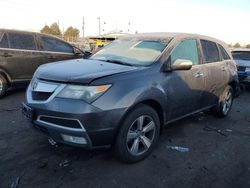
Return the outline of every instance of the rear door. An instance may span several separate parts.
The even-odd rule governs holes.
[[[45,62],[43,63],[48,63],[57,61],[70,59],[79,58],[79,56],[74,54],[74,47],[69,44],[61,40],[57,39],[56,38],[43,35],[39,35],[41,36],[38,36],[40,43],[41,49],[43,52],[45,58]]]
[[[39,65],[44,61],[42,53],[37,50],[37,47],[34,36],[32,33],[10,32],[6,32],[6,36],[8,40],[8,48],[5,49],[5,53],[3,57],[5,60],[5,68],[10,75],[13,80],[28,80],[32,78],[33,74]]]
[[[202,103],[203,107],[210,106],[216,104],[221,93],[224,88],[226,78],[225,77],[224,72],[223,70],[225,65],[223,61],[220,58],[220,54],[216,43],[211,41],[205,40],[200,40],[202,54],[203,60],[203,66],[206,76],[205,78],[204,76],[205,82],[205,86],[206,86],[203,97]]]
[[[196,39],[185,39],[178,44],[175,48],[171,54],[170,58],[171,64],[174,64],[177,59],[184,59],[192,61],[193,65],[191,70],[179,70],[170,72],[167,78],[166,84],[163,84],[165,88],[164,88],[168,94],[168,109],[172,109],[169,113],[169,119],[172,120],[179,117],[186,115],[200,109],[201,105],[201,99],[205,85],[204,84],[204,75],[202,66],[200,62]]]

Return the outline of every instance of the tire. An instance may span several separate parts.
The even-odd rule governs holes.
[[[122,124],[118,133],[115,145],[115,150],[117,155],[123,162],[132,163],[138,162],[148,156],[152,151],[156,145],[159,138],[160,132],[160,121],[158,115],[155,110],[150,107],[146,105],[140,104],[126,116]]]
[[[8,87],[7,82],[7,81],[4,76],[0,74],[0,98],[4,97],[4,96],[6,93]]]
[[[227,86],[224,91],[219,100],[217,106],[213,107],[212,110],[213,114],[218,117],[226,117],[229,113],[231,109],[233,102],[233,98],[234,94],[233,90],[231,86]]]

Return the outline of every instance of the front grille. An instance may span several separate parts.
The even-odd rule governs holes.
[[[42,121],[53,124],[65,127],[72,128],[80,129],[82,128],[79,122],[79,121],[71,119],[65,119],[50,117],[45,116],[41,116],[40,119]]]
[[[243,71],[243,73],[246,69],[246,67],[242,66],[238,66],[238,71]]]
[[[32,91],[32,99],[34,100],[43,101],[48,99],[52,94],[53,93],[47,92],[42,92]]]

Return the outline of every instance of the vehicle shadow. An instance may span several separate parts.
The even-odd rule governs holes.
[[[6,98],[18,95],[18,94],[22,93],[22,94],[26,91],[27,87],[22,88],[10,89],[6,92],[6,93],[4,97],[5,98]]]

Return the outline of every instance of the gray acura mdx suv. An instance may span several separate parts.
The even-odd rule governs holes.
[[[211,109],[215,115],[222,117],[227,116],[231,108],[233,99],[239,88],[236,66],[233,62],[232,57],[225,43],[212,38],[198,35],[173,33],[153,33],[129,35],[113,42],[95,54],[87,60],[81,59],[64,61],[41,66],[37,70],[26,92],[26,100],[23,104],[23,114],[29,118],[35,128],[46,134],[56,142],[89,148],[114,146],[117,154],[122,160],[129,162],[136,162],[148,156],[156,144],[163,126],[169,123],[206,109]]]

